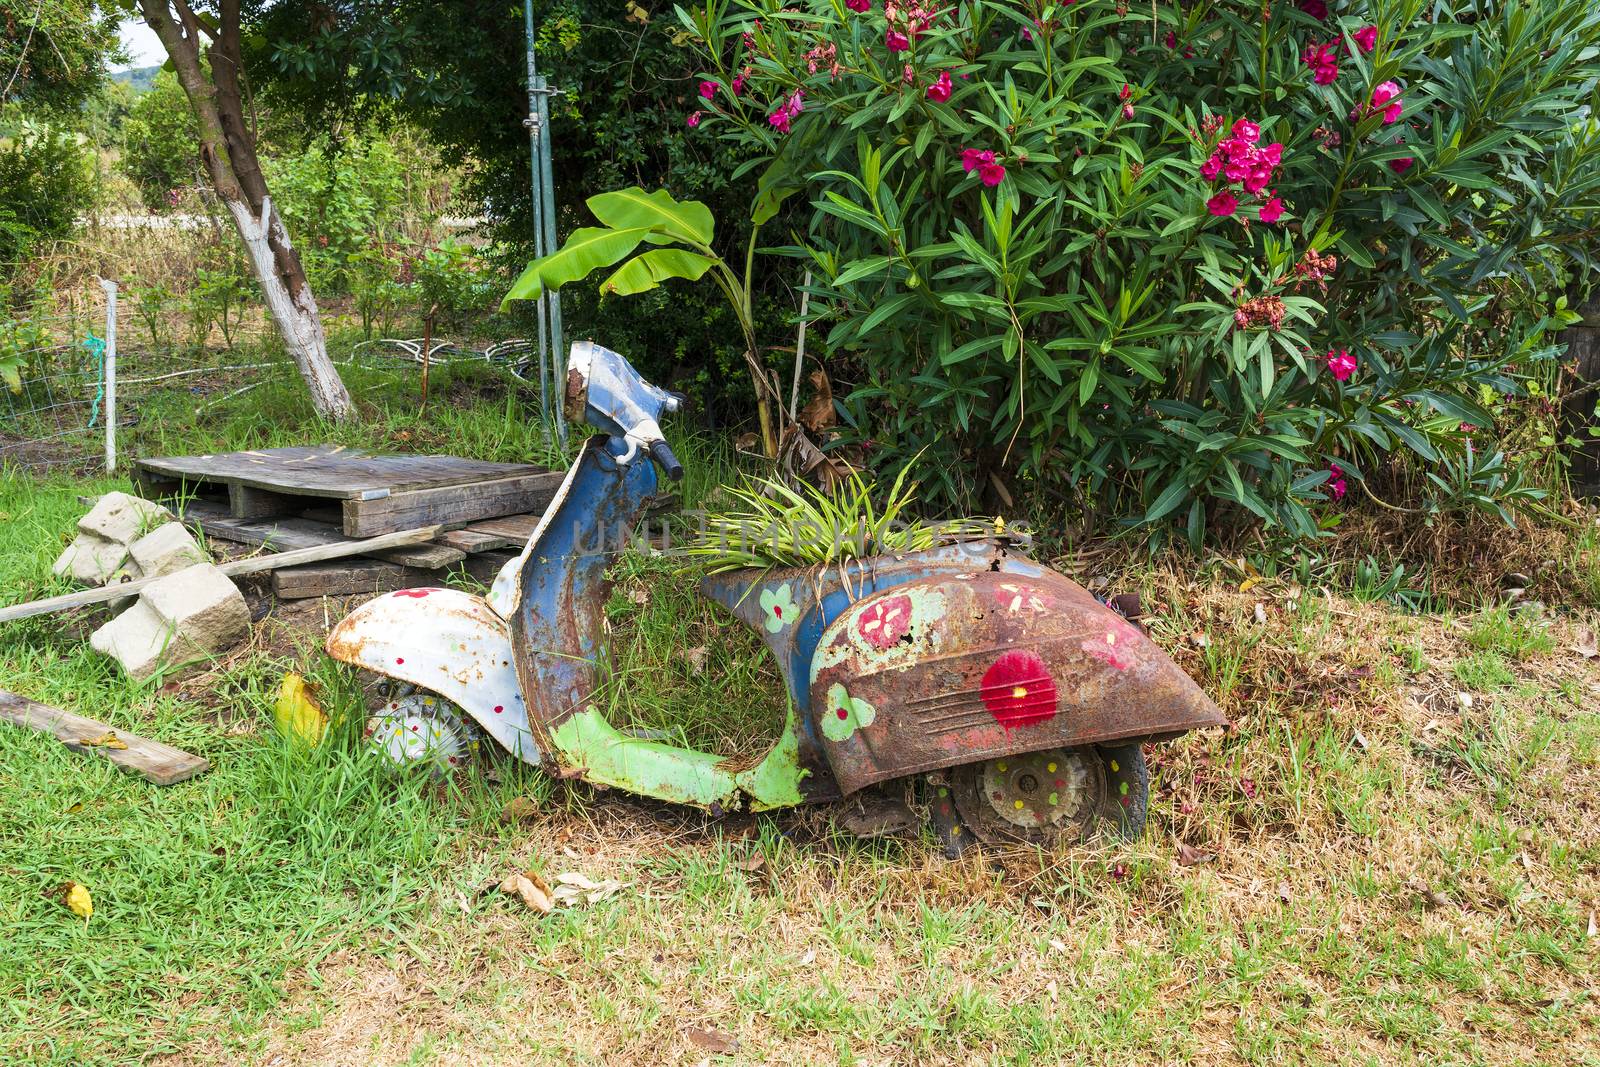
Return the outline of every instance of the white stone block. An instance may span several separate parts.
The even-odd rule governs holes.
[[[129,547],[130,556],[145,577],[161,577],[200,564],[209,563],[205,554],[189,532],[181,523],[172,522],[163,524],[134,541]]]
[[[158,525],[172,520],[172,514],[159,505],[135,496],[115,491],[103,495],[89,512],[77,522],[80,530],[107,540],[127,545]]]

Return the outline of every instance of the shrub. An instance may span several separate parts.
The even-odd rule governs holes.
[[[0,237],[0,281],[40,242],[67,238],[75,231],[79,217],[93,210],[96,194],[92,159],[76,134],[42,123],[24,120],[13,138],[0,145]]]
[[[704,50],[699,130],[768,161],[767,187],[804,186],[812,213],[794,249],[815,270],[813,312],[827,320],[833,374],[855,381],[839,406],[851,436],[887,466],[927,449],[924,491],[959,507],[1025,486],[1165,531],[1179,521],[1192,543],[1243,522],[1310,537],[1331,523],[1339,498],[1404,457],[1432,472],[1439,500],[1494,510],[1534,495],[1493,453],[1486,399],[1517,393],[1536,362],[1554,357],[1548,334],[1570,318],[1558,296],[1595,250],[1593,198],[1600,185],[1600,127],[1586,112],[1596,75],[1600,11],[1585,0],[1545,0],[1497,5],[1391,0],[1345,4],[1203,2],[1150,9],[1095,0],[1056,6],[1009,0],[876,7],[868,0],[713,2],[680,18]]]
[[[181,189],[207,186],[208,180],[202,169],[198,153],[198,140],[193,113],[186,96],[173,73],[161,70],[155,76],[151,89],[134,100],[122,128],[119,167],[138,189],[141,201],[152,211],[165,212],[178,204]]]
[[[267,183],[283,216],[315,292],[341,295],[351,289],[352,256],[373,243],[395,239],[402,221],[400,208],[405,192],[405,172],[395,151],[384,137],[372,134],[337,143],[325,135],[312,139],[302,151],[265,160]]]

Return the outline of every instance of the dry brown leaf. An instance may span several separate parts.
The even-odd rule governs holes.
[[[1592,909],[1589,914],[1586,934],[1588,938],[1593,939],[1600,935],[1600,926],[1597,926],[1596,918],[1596,914]]]
[[[564,872],[556,877],[557,885],[551,895],[554,902],[563,906],[571,906],[584,903],[595,904],[610,898],[624,888],[627,884],[615,879],[607,879],[597,882],[577,872]]]
[[[766,860],[764,854],[758,851],[753,853],[737,862],[739,869],[752,873],[758,873],[766,867]]]
[[[1206,863],[1215,859],[1215,853],[1198,849],[1180,841],[1177,846],[1177,861],[1180,866],[1185,867]]]
[[[824,370],[819,369],[811,372],[807,378],[817,394],[798,414],[798,422],[814,433],[818,433],[835,425],[837,420],[834,408],[831,384]]]
[[[686,659],[693,671],[697,674],[703,673],[708,652],[707,646],[702,645],[680,650],[680,654]]]
[[[629,590],[627,595],[629,600],[634,604],[642,607],[648,605],[650,597],[649,590],[643,586],[635,586]]]
[[[542,914],[548,914],[555,906],[548,886],[536,872],[529,870],[507,876],[499,885],[501,893],[518,896],[527,907]]]
[[[713,1029],[696,1027],[689,1027],[686,1032],[689,1041],[702,1050],[716,1054],[729,1054],[737,1051],[740,1046],[738,1039],[732,1036]]]
[[[1600,646],[1597,646],[1596,636],[1590,628],[1581,628],[1575,635],[1575,639],[1572,650],[1587,660],[1600,656]]]

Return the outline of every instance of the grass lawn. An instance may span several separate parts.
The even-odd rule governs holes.
[[[507,762],[444,783],[390,773],[359,746],[358,719],[310,754],[287,747],[271,727],[270,696],[285,669],[308,669],[352,706],[359,688],[319,657],[320,634],[348,605],[312,602],[268,615],[253,645],[179,680],[130,685],[86,648],[93,611],[0,626],[0,686],[205,755],[212,772],[162,790],[30,732],[0,726],[0,1063],[482,1064],[487,1063],[1058,1063],[1241,1062],[1600,1063],[1596,920],[1600,892],[1600,659],[1587,658],[1600,599],[1600,555],[1593,538],[1560,536],[1533,590],[1549,607],[1537,616],[1484,607],[1491,585],[1412,614],[1384,582],[1353,581],[1339,568],[1242,584],[1228,561],[1144,564],[1108,574],[1114,588],[1143,591],[1153,634],[1225,707],[1234,728],[1152,747],[1152,818],[1143,842],[1062,852],[991,851],[946,863],[928,839],[859,842],[834,829],[827,809],[723,819],[558,783]],[[624,709],[636,721],[725,747],[752,745],[778,716],[755,644],[734,638],[688,596],[688,580],[651,561],[629,558],[611,607]],[[344,442],[520,458],[545,449],[536,426],[489,384],[445,375],[430,415],[378,381]],[[53,591],[48,568],[82,509],[75,497],[126,483],[9,471],[0,476],[0,600],[15,602]],[[297,443],[327,435],[297,418],[291,389],[265,390],[203,422],[149,410],[131,451]],[[626,882],[612,899],[540,917],[492,887],[509,872],[529,869]],[[87,925],[48,896],[67,879],[90,887],[96,911]],[[502,821],[505,805],[525,795],[539,804],[523,821]]]

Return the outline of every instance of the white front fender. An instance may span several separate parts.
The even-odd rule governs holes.
[[[457,704],[505,749],[526,763],[538,764],[541,755],[528,726],[526,709],[515,672],[509,625],[481,597],[448,588],[403,589],[370,600],[343,619],[327,637],[326,650],[334,659],[414,684]]]

